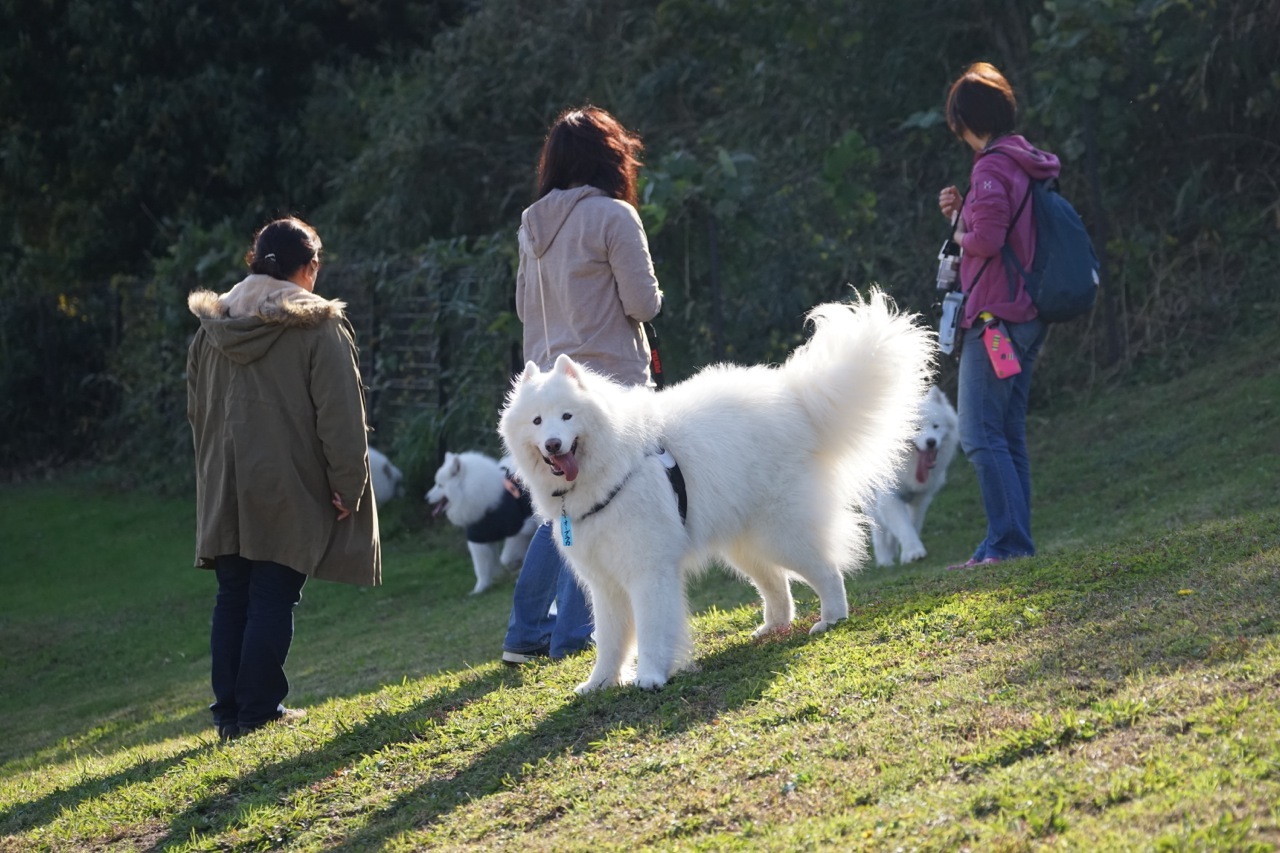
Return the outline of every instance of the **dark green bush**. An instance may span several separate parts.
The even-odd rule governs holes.
[[[1104,291],[1093,317],[1055,329],[1036,382],[1037,406],[1053,405],[1098,385],[1180,370],[1224,335],[1276,320],[1274,288],[1280,211],[1280,8],[1266,0],[1220,3],[1131,0],[959,6],[944,0],[891,4],[837,0],[573,0],[551,5],[511,0],[382,4],[354,24],[357,8],[313,3],[250,24],[244,9],[152,11],[119,2],[66,4],[51,19],[18,2],[0,0],[15,24],[0,42],[0,61],[23,86],[0,88],[0,243],[1,467],[94,455],[166,457],[181,443],[174,419],[175,365],[192,326],[181,303],[196,282],[230,285],[252,228],[278,212],[299,212],[319,226],[333,260],[327,280],[376,306],[363,337],[379,442],[420,482],[444,447],[497,448],[493,427],[520,334],[510,303],[518,212],[531,200],[534,161],[547,123],[565,105],[598,102],[642,134],[647,146],[642,208],[667,303],[659,324],[668,374],[677,379],[714,360],[777,361],[802,337],[801,318],[810,306],[877,283],[931,322],[933,257],[946,230],[935,204],[939,187],[966,180],[970,155],[948,133],[939,113],[948,82],[971,60],[991,59],[1020,91],[1025,135],[1063,157],[1063,187],[1085,217],[1105,262]],[[437,359],[415,366],[393,343],[435,348]],[[290,32],[308,49],[276,54],[268,46]],[[416,369],[420,387],[380,386]],[[46,64],[38,48],[69,61]]]

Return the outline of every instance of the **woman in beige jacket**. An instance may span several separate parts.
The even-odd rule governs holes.
[[[625,385],[650,385],[650,346],[640,325],[659,314],[663,297],[655,273],[644,228],[637,210],[637,177],[643,143],[605,110],[590,106],[564,111],[550,127],[539,158],[537,200],[523,212],[519,236],[519,264],[516,280],[516,308],[524,329],[524,356],[547,371],[561,353]],[[589,646],[594,626],[586,597],[552,541],[550,524],[544,522],[535,533],[518,576],[502,656],[504,662],[515,666],[541,656],[560,658]]]
[[[211,632],[213,715],[220,737],[228,739],[275,720],[296,720],[301,714],[282,705],[289,688],[284,665],[293,637],[293,614],[307,576],[362,585],[380,584],[380,539],[368,464],[364,400],[354,337],[341,303],[314,295],[321,245],[317,232],[299,219],[277,219],[260,230],[246,259],[252,274],[222,295],[196,290],[187,302],[201,324],[190,346],[187,365],[188,417],[193,430],[197,481],[196,566],[215,570],[219,585]]]

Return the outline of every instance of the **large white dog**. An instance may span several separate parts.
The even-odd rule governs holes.
[[[537,525],[533,517],[528,495],[512,482],[507,470],[512,467],[509,459],[495,460],[479,452],[470,451],[459,453],[446,453],[445,460],[436,473],[434,484],[425,499],[433,505],[433,516],[443,512],[452,523],[464,529],[476,579],[473,595],[485,591],[507,572],[519,570]]]
[[[763,600],[763,622],[756,635],[790,627],[795,614],[789,581],[800,578],[817,592],[822,603],[813,634],[848,616],[844,577],[865,556],[864,520],[850,507],[866,505],[873,487],[891,477],[913,429],[912,415],[924,393],[935,348],[931,334],[894,309],[888,297],[874,290],[868,302],[822,304],[809,313],[815,334],[780,367],[715,365],[662,392],[620,387],[562,355],[546,373],[530,362],[514,383],[500,421],[500,432],[539,514],[555,520],[555,541],[589,591],[596,624],[597,659],[590,677],[576,688],[579,694],[620,682],[638,648],[635,685],[656,688],[690,660],[691,646],[683,579],[717,555],[755,584]]]
[[[934,386],[919,407],[918,428],[912,438],[908,454],[898,471],[895,481],[884,488],[877,489],[869,513],[874,521],[872,540],[876,563],[881,566],[891,566],[897,558],[904,564],[924,558],[928,554],[921,539],[925,516],[933,499],[945,483],[946,473],[959,445],[957,413],[943,392]]]

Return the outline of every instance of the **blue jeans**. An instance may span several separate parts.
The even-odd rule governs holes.
[[[219,585],[211,626],[212,685],[215,701],[210,707],[218,728],[230,726],[248,730],[278,718],[284,711],[283,701],[289,689],[284,667],[294,633],[293,610],[299,602],[306,575],[274,562],[249,560],[238,555],[216,557],[215,570]]]
[[[516,582],[510,619],[503,645],[504,650],[524,654],[548,654],[554,659],[585,649],[590,643],[594,625],[586,597],[571,569],[565,564],[552,539],[552,524],[548,522],[540,526],[534,534]],[[553,601],[556,606],[556,614],[549,614]]]
[[[1038,318],[1024,323],[1005,325],[1020,358],[1021,372],[1005,379],[997,378],[981,339],[981,324],[965,331],[959,366],[958,408],[961,446],[975,469],[988,525],[986,536],[975,550],[972,560],[1004,559],[1035,554],[1031,530],[1031,473],[1026,441],[1026,420],[1033,367],[1045,338],[1046,327]]]

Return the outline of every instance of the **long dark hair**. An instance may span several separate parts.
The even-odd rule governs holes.
[[[643,146],[639,136],[629,131],[607,111],[593,106],[567,109],[559,115],[548,131],[539,159],[536,197],[540,199],[555,189],[565,189],[579,185],[590,185],[598,188],[614,198],[625,201],[638,208],[636,184]]]
[[[255,235],[252,248],[246,253],[245,260],[252,273],[268,275],[281,280],[289,280],[300,268],[318,259],[322,248],[322,243],[314,228],[295,216],[275,220],[262,227]]]

